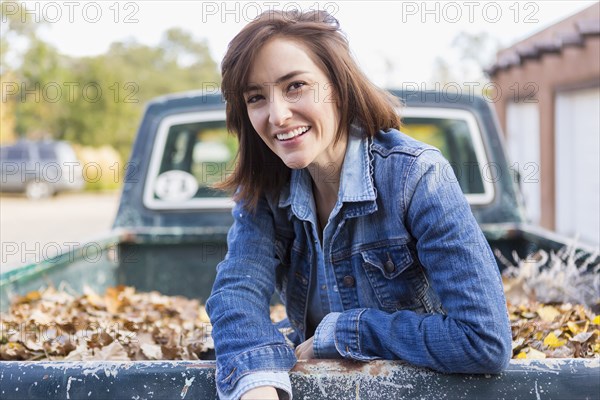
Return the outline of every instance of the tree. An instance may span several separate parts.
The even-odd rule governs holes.
[[[68,88],[64,83],[74,81],[69,67],[70,59],[60,55],[56,49],[36,36],[32,36],[27,50],[23,56],[21,67],[16,71],[18,75],[19,93],[16,97],[16,130],[19,135],[37,139],[44,137],[57,137],[61,127],[61,122],[68,110]]]
[[[37,23],[28,18],[23,19],[22,15],[19,9],[24,4],[20,3],[14,2],[10,5],[17,7],[17,12],[6,14],[7,7],[0,7],[0,39],[0,75],[11,69],[8,62],[12,51],[17,51],[15,47],[9,45],[19,40],[28,40],[35,37],[38,28],[46,23]],[[19,59],[18,54],[14,58]],[[25,15],[31,16],[29,13]]]
[[[10,64],[9,60],[17,60],[23,55],[18,53],[17,46],[10,45],[19,41],[30,41],[34,39],[39,25],[28,19],[22,20],[20,12],[6,14],[7,8],[0,6],[0,19],[2,22],[0,25],[0,86],[1,94],[0,115],[0,143],[10,143],[15,141],[17,137],[16,127],[17,123],[16,113],[21,85],[20,75],[15,70],[15,66]],[[23,4],[14,2],[14,7],[21,7]]]
[[[68,118],[64,125],[64,138],[88,145],[111,144],[118,150],[122,157],[126,160],[145,103],[154,97],[174,92],[200,88],[203,82],[219,82],[219,77],[215,62],[211,59],[207,45],[203,42],[195,42],[192,37],[183,31],[176,29],[167,32],[159,46],[154,47],[141,44],[135,41],[117,42],[112,44],[107,52],[103,55],[75,60],[73,69],[76,73],[75,80],[83,86],[95,84],[102,89],[103,95],[95,102],[81,97],[70,106]]]
[[[14,100],[9,100],[6,92],[8,88],[7,83],[11,83],[15,81],[13,74],[9,71],[1,75],[0,76],[0,94],[2,101],[0,109],[0,144],[12,143],[16,140],[15,125]]]
[[[14,125],[14,131],[19,135],[33,138],[48,137],[67,140],[84,145],[93,146],[108,144],[116,148],[123,159],[127,158],[145,102],[154,97],[178,91],[201,88],[203,83],[210,82],[219,83],[220,79],[216,63],[212,60],[207,43],[193,38],[189,33],[177,28],[166,31],[159,46],[147,46],[132,40],[113,43],[107,52],[98,56],[73,58],[60,54],[58,50],[37,36],[38,25],[30,21],[21,22],[19,14],[7,16],[7,23],[3,25],[2,46],[2,81],[9,76],[19,88],[18,92],[6,98],[2,115],[3,132]],[[26,50],[13,56],[14,63],[10,67],[5,61],[4,56],[13,50],[7,44],[19,40],[27,42]],[[10,26],[10,33],[5,35],[3,30]],[[3,133],[2,139],[9,136]]]

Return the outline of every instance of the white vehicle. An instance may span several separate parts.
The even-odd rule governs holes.
[[[81,163],[77,158],[73,149],[69,143],[64,141],[36,141],[22,140],[12,145],[0,147],[0,169],[1,173],[0,192],[18,192],[23,193],[30,199],[36,200],[49,197],[63,191],[82,190],[85,184],[83,176]]]

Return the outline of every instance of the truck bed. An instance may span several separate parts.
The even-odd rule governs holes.
[[[209,295],[215,273],[215,265],[224,257],[226,230],[219,228],[140,228],[115,230],[105,237],[94,241],[97,252],[92,254],[83,246],[52,260],[28,266],[0,275],[0,306],[6,311],[10,294],[21,295],[47,285],[59,286],[66,283],[77,292],[85,284],[100,293],[108,287],[122,284],[135,287],[139,291],[159,290],[165,295],[182,295],[204,301]],[[396,361],[380,361],[361,363],[349,361],[317,360],[299,362],[291,372],[294,395],[301,399],[415,399],[465,398],[482,399],[500,398],[573,399],[596,399],[600,390],[600,359],[570,359],[511,360],[509,368],[499,375],[442,374]],[[0,362],[0,393],[2,399],[184,399],[216,399],[214,361],[144,361],[112,362],[8,361]],[[542,236],[533,229],[521,229],[518,225],[483,226],[491,246],[503,249],[516,249],[520,253],[542,248],[553,249],[552,236]]]

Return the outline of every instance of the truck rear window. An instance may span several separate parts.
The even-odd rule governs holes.
[[[224,120],[225,116],[223,111],[185,114],[165,118],[161,123],[154,148],[144,194],[144,203],[150,208],[174,209],[181,208],[218,208],[229,207],[233,204],[226,193],[212,189],[211,186],[215,183],[224,181],[234,170],[235,156],[237,152],[237,139],[227,133]]]
[[[233,172],[233,159],[237,151],[237,143],[234,137],[228,135],[223,122],[219,121],[204,122],[176,125],[170,127],[159,170],[159,175],[172,170],[184,171],[192,175],[196,180],[198,187],[193,197],[197,198],[206,197],[223,197],[224,193],[210,189],[211,185],[222,181]]]
[[[233,173],[238,143],[234,136],[228,134],[225,125],[225,111],[211,111],[177,115],[167,117],[161,122],[154,147],[144,193],[144,204],[151,209],[225,208],[234,205],[226,193],[212,189],[211,185],[217,182],[221,182]],[[480,132],[472,114],[462,110],[426,109],[412,108],[403,110],[403,124],[402,131],[415,138],[438,148],[449,161],[464,193],[471,204],[484,204],[490,202],[493,197],[493,185],[485,180],[483,172],[487,163]]]

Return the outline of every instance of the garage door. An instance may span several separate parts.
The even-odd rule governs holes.
[[[600,89],[596,88],[562,93],[557,95],[555,107],[556,122],[555,126],[556,144],[555,150],[556,170],[556,227],[559,232],[596,246],[600,243]]]
[[[526,215],[529,221],[537,225],[540,221],[541,209],[540,192],[540,153],[539,108],[537,103],[508,103],[507,108],[507,145],[511,165],[511,169],[519,171],[521,179],[520,184],[526,207]]]

